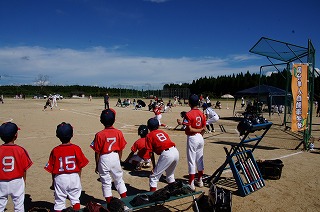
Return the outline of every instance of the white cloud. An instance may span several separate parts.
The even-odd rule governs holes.
[[[129,86],[142,87],[149,83],[153,89],[161,88],[164,83],[179,83],[183,82],[190,83],[194,80],[206,76],[218,76],[235,74],[249,70],[254,72],[259,70],[258,66],[241,67],[241,63],[236,68],[234,65],[230,66],[231,59],[217,58],[208,57],[204,58],[189,58],[185,57],[179,58],[166,58],[144,57],[122,55],[109,51],[102,47],[96,47],[89,49],[82,50],[66,49],[49,49],[36,46],[32,47],[26,46],[11,48],[0,48],[0,71],[1,75],[8,75],[13,77],[0,81],[0,85],[7,84],[33,84],[35,79],[39,74],[48,75],[51,84],[62,85],[70,85],[74,84],[83,85],[94,85],[110,87],[125,86]],[[242,62],[246,57],[242,57]]]

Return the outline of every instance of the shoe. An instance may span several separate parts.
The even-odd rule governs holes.
[[[203,181],[201,180],[202,181],[198,181],[197,184],[198,187],[202,188],[204,185]]]
[[[192,184],[188,186],[190,187],[190,189],[194,191],[195,191],[195,186],[196,185]]]
[[[142,164],[138,164],[134,169],[134,171],[140,171],[142,168]]]
[[[215,129],[214,129],[210,132],[215,132]]]
[[[147,162],[143,164],[143,168],[150,168],[151,166],[152,165],[148,162]]]
[[[127,206],[125,205],[123,209],[124,209],[124,212],[131,212],[133,210],[131,209]]]

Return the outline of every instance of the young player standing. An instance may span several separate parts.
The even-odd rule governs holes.
[[[156,118],[152,118],[148,120],[147,124],[149,131],[150,131],[146,137],[147,145],[147,149],[150,150],[150,155],[153,166],[153,170],[150,176],[149,181],[150,187],[150,191],[155,191],[157,188],[157,184],[163,172],[166,172],[166,180],[169,184],[175,182],[174,172],[179,160],[179,153],[175,146],[175,143],[171,141],[168,134],[163,131],[158,129],[160,124]],[[157,164],[155,166],[155,161],[154,152],[159,156]]]
[[[95,137],[93,141],[90,146],[95,152],[95,156],[96,164],[95,172],[99,173],[102,186],[102,192],[108,204],[112,198],[112,189],[111,191],[112,180],[113,178],[115,187],[122,198],[126,197],[127,189],[123,180],[123,173],[120,162],[123,150],[127,143],[121,131],[113,127],[115,120],[116,112],[112,109],[103,110],[100,116],[100,122],[104,125],[105,129],[96,133]]]
[[[148,133],[148,129],[146,125],[140,125],[138,129],[138,135],[141,137],[132,145],[131,150],[131,151],[127,158],[124,162],[128,162],[136,166],[135,170],[140,170],[142,166],[148,166],[149,163],[150,165],[150,161],[151,161],[149,152],[146,148],[146,138],[145,138]],[[137,154],[134,153],[137,152]]]
[[[205,102],[202,106],[204,113],[206,117],[206,125],[208,132],[215,132],[215,130],[213,124],[214,123],[218,121],[219,119],[219,118],[218,114],[214,111],[212,107],[209,107]],[[210,129],[211,126],[211,131]]]
[[[186,125],[185,133],[187,136],[187,158],[188,162],[189,182],[190,186],[194,191],[195,187],[194,182],[195,177],[196,169],[198,170],[198,186],[203,188],[203,183],[202,179],[204,167],[203,157],[203,153],[204,143],[203,134],[205,131],[206,123],[206,119],[203,113],[198,109],[199,99],[198,95],[192,94],[189,98],[189,105],[191,109],[190,111],[186,113],[184,121],[185,127]]]
[[[29,169],[33,163],[30,158],[26,150],[22,147],[14,143],[17,138],[18,134],[17,133],[19,129],[16,124],[11,122],[7,122],[0,126],[0,136],[4,143],[4,144],[0,146],[0,161],[2,161],[0,167],[0,211],[4,211],[8,200],[8,196],[11,196],[14,206],[14,211],[17,212],[24,211],[25,188],[26,176],[27,169]]]
[[[159,126],[167,127],[167,125],[161,123],[162,114],[162,110],[161,106],[157,103],[153,105],[152,104],[152,108],[155,115],[155,117],[158,121],[159,122]]]
[[[56,147],[51,151],[50,155],[49,160],[44,169],[52,174],[53,183],[54,189],[55,203],[54,208],[55,212],[59,212],[66,208],[65,202],[68,197],[71,202],[72,206],[74,210],[80,210],[80,201],[79,199],[81,195],[82,189],[80,177],[82,168],[86,166],[89,162],[83,153],[80,147],[70,142],[73,135],[73,127],[68,123],[63,122],[58,125],[56,131],[56,135],[60,140],[62,144]]]

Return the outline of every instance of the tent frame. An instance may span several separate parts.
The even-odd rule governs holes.
[[[288,106],[289,82],[289,78],[291,78],[291,74],[290,72],[292,63],[295,62],[303,63],[303,58],[307,57],[306,63],[310,64],[309,65],[308,76],[308,97],[309,95],[308,110],[307,125],[305,130],[303,132],[303,139],[299,145],[295,148],[298,149],[303,143],[303,149],[308,151],[309,147],[309,141],[312,136],[312,115],[313,109],[314,89],[315,67],[315,50],[313,45],[310,39],[308,41],[308,47],[303,47],[288,43],[264,37],[261,37],[257,43],[249,50],[249,52],[267,57],[271,64],[268,66],[273,66],[279,71],[276,67],[277,64],[274,64],[270,58],[284,62],[283,64],[286,64],[287,76],[286,82],[286,87],[284,119],[283,123],[286,129],[291,128],[288,124],[287,117],[288,112],[291,113],[291,111],[286,111],[288,110]],[[262,68],[266,66],[260,66],[260,78],[262,69]],[[259,87],[261,82],[259,77]],[[291,100],[290,104],[289,108],[291,108]]]

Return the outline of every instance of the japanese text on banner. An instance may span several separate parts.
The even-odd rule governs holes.
[[[302,131],[306,129],[307,118],[308,114],[308,83],[307,85],[308,77],[308,64],[294,64],[292,70],[292,85],[291,83],[293,99],[292,122],[292,126],[291,127],[292,131]]]

